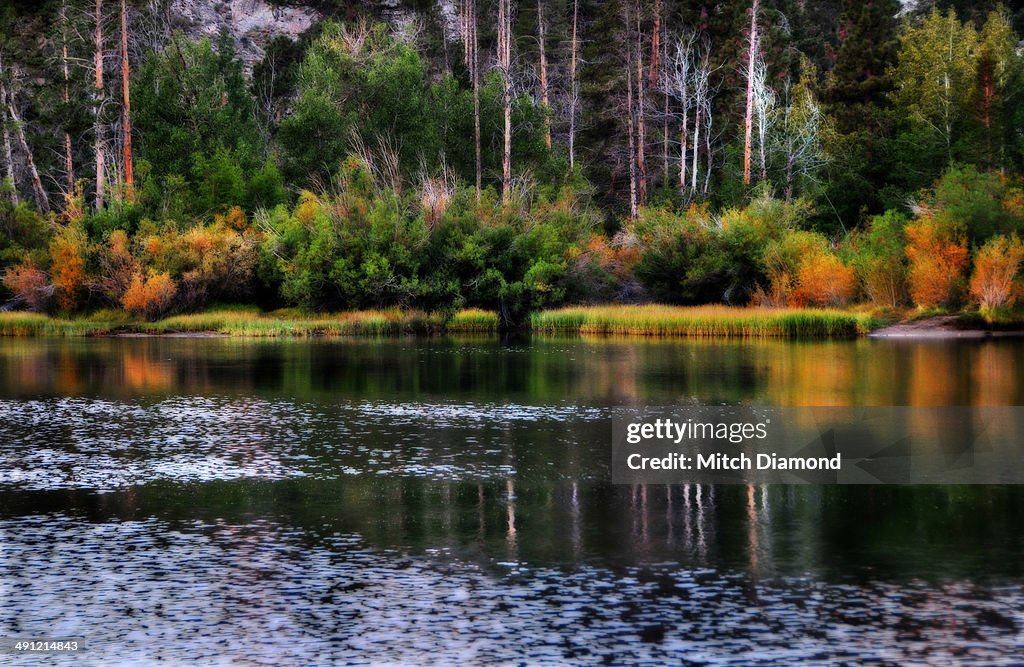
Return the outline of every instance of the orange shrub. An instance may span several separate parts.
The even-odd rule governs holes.
[[[79,226],[65,227],[51,242],[49,249],[52,264],[51,275],[59,306],[62,310],[72,310],[77,306],[80,293],[86,282],[86,257],[88,253],[88,240],[84,231]]]
[[[855,295],[857,283],[855,272],[853,268],[845,265],[839,258],[830,253],[816,253],[805,258],[800,264],[797,275],[796,286],[792,301],[793,305],[839,306],[848,304]]]
[[[111,233],[106,246],[99,249],[98,253],[99,275],[96,282],[98,289],[112,302],[118,302],[130,284],[134,275],[139,271],[138,263],[130,252],[128,236],[123,230],[116,230]]]
[[[907,241],[906,253],[910,263],[909,276],[911,297],[919,307],[934,307],[953,304],[956,300],[963,282],[968,259],[968,250],[965,242],[955,226],[943,223],[932,217],[926,217],[907,226],[906,231]]]
[[[990,314],[995,310],[1012,306],[1021,293],[1021,284],[1017,279],[1019,270],[1024,257],[1024,245],[1017,236],[1010,237],[1000,236],[990,239],[977,253],[975,259],[975,268],[970,283],[970,296],[979,303],[982,313]]]
[[[799,295],[798,291],[801,286],[800,274],[804,264],[813,258],[830,256],[828,239],[820,233],[808,231],[786,230],[779,238],[768,241],[765,245],[761,257],[761,262],[768,280],[768,290],[763,289],[760,285],[756,288],[752,297],[757,305],[767,307],[782,307],[788,305],[807,305],[812,292]],[[812,276],[808,274],[806,281],[812,280]]]
[[[32,310],[38,312],[45,311],[53,291],[47,274],[30,262],[28,262],[8,269],[3,278],[4,285],[14,293],[15,297],[23,301]]]
[[[229,209],[225,217],[225,221],[227,226],[237,231],[241,231],[247,228],[249,224],[245,212],[241,207],[236,205]]]
[[[153,273],[144,282],[141,274],[137,273],[133,277],[131,282],[121,299],[122,306],[130,313],[143,315],[149,318],[155,318],[167,312],[171,306],[177,293],[177,286],[168,273]]]

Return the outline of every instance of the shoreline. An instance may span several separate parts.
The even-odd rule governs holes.
[[[892,315],[881,317],[861,312],[823,309],[767,309],[714,306],[683,307],[648,305],[644,306],[601,306],[555,309],[532,313],[519,331],[539,335],[636,337],[641,338],[716,338],[815,339],[944,340],[1024,337],[1024,321],[991,326],[970,315],[947,314],[897,320]],[[0,313],[0,337],[73,338],[296,338],[433,336],[474,334],[495,335],[502,333],[497,314],[476,309],[462,311],[448,316],[411,311],[358,311],[332,314],[264,313],[254,308],[234,307],[166,318],[155,322],[128,319],[115,313],[104,312],[81,318],[66,319],[21,312]]]
[[[1007,328],[985,328],[958,315],[938,315],[931,317],[915,320],[910,319],[876,329],[867,334],[868,338],[883,339],[928,340],[974,340],[992,338],[1013,338],[1024,337],[1024,323],[1019,323]]]

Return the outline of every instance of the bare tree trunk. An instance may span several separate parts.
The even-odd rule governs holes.
[[[478,22],[476,0],[468,0],[469,8],[469,29],[471,33],[470,73],[472,78],[474,109],[475,171],[476,201],[480,201],[482,193],[482,162],[481,139],[480,100],[479,57],[478,30]]]
[[[44,213],[49,210],[49,203],[47,194],[42,185],[41,179],[35,163],[33,154],[25,136],[24,128],[15,106],[13,91],[7,89],[6,84],[3,79],[4,75],[4,65],[0,58],[0,99],[5,99],[7,113],[22,152],[24,155],[35,195],[37,208]]]
[[[504,92],[504,136],[503,159],[503,202],[507,204],[510,200],[511,180],[511,118],[512,96],[511,69],[511,0],[499,0],[498,7],[498,21],[499,25],[498,48],[499,67],[502,73]]]
[[[126,196],[129,203],[133,203],[135,198],[134,187],[134,177],[131,132],[130,72],[130,65],[128,51],[127,16],[126,7],[126,0],[121,0],[120,10],[121,28],[121,64],[123,97],[122,120],[124,175],[126,190]]]
[[[675,69],[675,77],[682,109],[682,119],[680,133],[680,167],[679,188],[682,195],[686,195],[687,179],[689,124],[689,110],[691,105],[690,92],[691,70],[694,65],[693,60],[694,54],[691,46],[693,42],[692,38],[688,37],[688,44],[679,46],[677,50]]]
[[[470,71],[472,67],[471,60],[472,57],[470,52],[471,46],[471,3],[475,0],[464,0],[460,4],[460,13],[459,17],[460,25],[460,34],[463,45],[463,56],[464,64]]]
[[[751,148],[753,117],[753,91],[758,42],[758,31],[757,22],[759,7],[759,0],[753,0],[751,12],[751,25],[749,38],[748,53],[747,93],[746,102],[745,125],[744,160],[744,184],[749,186],[751,182]]]
[[[661,50],[661,32],[662,28],[661,5],[661,0],[655,0],[654,11],[654,23],[652,36],[650,66],[649,67],[649,84],[653,89],[657,84],[660,64]]]
[[[541,102],[544,113],[545,139],[546,147],[550,152],[552,145],[549,94],[546,53],[546,28],[543,11],[543,0],[537,0],[538,39],[539,43]]]
[[[642,53],[642,36],[641,25],[642,11],[641,0],[636,0],[636,59],[637,81],[637,154],[638,188],[638,199],[640,204],[646,203],[647,195],[647,176],[645,158],[645,148],[646,140],[644,83]]]
[[[652,85],[657,85],[658,81],[664,82],[663,89],[663,168],[662,182],[664,187],[668,187],[670,175],[669,153],[670,155],[669,138],[670,99],[667,82],[668,52],[668,39],[661,41],[662,49],[660,67],[656,73],[656,78]],[[657,0],[656,7],[656,20],[655,33],[658,34],[661,27],[660,9],[661,1]]]
[[[692,153],[691,184],[691,194],[695,196],[697,192],[698,174],[698,161],[700,149],[700,135],[701,125],[700,121],[702,116],[701,110],[699,107],[695,109],[694,122],[693,148]]]
[[[636,140],[634,134],[633,72],[633,51],[627,40],[626,59],[627,87],[627,122],[630,189],[630,220],[634,221],[638,218]],[[625,8],[627,31],[630,23],[628,3]]]
[[[793,197],[795,176],[794,175],[794,156],[791,150],[787,156],[786,165],[786,175],[785,198],[787,202],[791,201]]]
[[[575,150],[576,116],[579,93],[577,75],[577,57],[578,43],[577,39],[578,17],[578,6],[579,0],[573,0],[573,14],[571,47],[570,68],[571,86],[570,109],[569,151],[570,169],[575,168]]]
[[[688,150],[687,146],[688,118],[688,110],[684,106],[683,123],[680,132],[680,173],[679,186],[681,194],[685,195],[687,178],[687,172]]]
[[[105,173],[104,136],[102,118],[102,106],[104,98],[103,63],[102,0],[95,0],[95,50],[94,54],[95,76],[95,151],[96,173],[95,196],[95,209],[100,210],[104,204]]]
[[[6,96],[5,91],[2,87],[2,79],[0,79],[0,130],[2,130],[2,136],[5,164],[6,179],[10,181],[11,190],[10,194],[12,205],[17,206],[20,202],[15,178],[13,154],[8,126],[8,119],[6,105]]]
[[[712,139],[712,126],[713,120],[710,95],[706,102],[706,114],[707,125],[705,129],[705,149],[706,171],[703,189],[703,195],[706,200],[709,191],[712,174],[713,164]]]
[[[60,13],[62,48],[63,94],[63,99],[66,109],[70,102],[70,83],[67,38],[66,0],[61,3]],[[75,185],[73,163],[72,144],[70,132],[65,128],[64,136],[65,152],[65,168],[67,183],[67,196],[74,196]]]

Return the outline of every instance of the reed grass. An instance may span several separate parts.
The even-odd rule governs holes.
[[[154,322],[139,321],[120,311],[102,311],[75,319],[66,319],[33,313],[19,312],[0,313],[0,336],[72,337],[123,334],[191,334],[208,333],[244,337],[377,336],[438,333],[445,329],[445,318],[438,314],[428,314],[417,311],[387,310],[362,311],[332,314],[304,314],[289,310],[263,314],[258,308],[224,307],[198,313],[178,315]]]
[[[1,312],[0,317],[0,336],[76,337],[102,335],[110,333],[117,329],[122,323],[117,320],[106,321],[98,318],[76,319],[53,318],[42,314],[22,312]]]
[[[134,320],[121,311],[98,311],[87,317],[69,319],[24,312],[0,313],[0,336],[70,337],[121,334],[196,334],[207,333],[241,337],[388,336],[414,334],[461,333],[495,334],[500,328],[496,313],[477,309],[463,310],[446,319],[444,315],[394,309],[325,314],[311,314],[289,309],[265,313],[254,307],[225,306],[198,313],[173,316],[156,322]],[[653,305],[639,306],[605,306],[565,308],[532,314],[530,323],[533,331],[542,334],[725,337],[778,337],[801,338],[846,337],[868,332],[883,322],[869,312],[803,309],[761,309],[720,306],[679,307]]]
[[[613,335],[718,337],[777,337],[800,338],[850,337],[872,330],[877,324],[870,315],[833,310],[803,309],[769,309],[743,308],[715,305],[691,307],[678,307],[658,305],[628,306],[627,305],[566,308],[536,313],[531,316],[531,326],[535,332]]]
[[[465,309],[452,316],[447,325],[447,331],[454,333],[496,333],[499,328],[499,320],[496,313],[479,309]]]
[[[213,333],[242,337],[302,337],[325,336],[378,336],[433,333],[443,330],[444,322],[443,316],[415,311],[387,310],[359,311],[333,314],[299,315],[291,311],[265,314],[248,310],[229,309],[174,316],[155,322],[140,325],[140,329],[147,333],[165,334],[172,333]]]

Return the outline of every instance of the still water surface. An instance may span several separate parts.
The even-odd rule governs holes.
[[[606,664],[909,664],[1016,665],[1024,662],[1024,489],[1013,487],[872,487],[614,486],[609,483],[611,407],[679,403],[793,405],[1024,405],[1024,344],[1018,341],[866,341],[817,343],[542,339],[506,343],[491,339],[353,341],[108,339],[61,341],[0,340],[0,636],[85,636],[88,651],[67,664]]]

